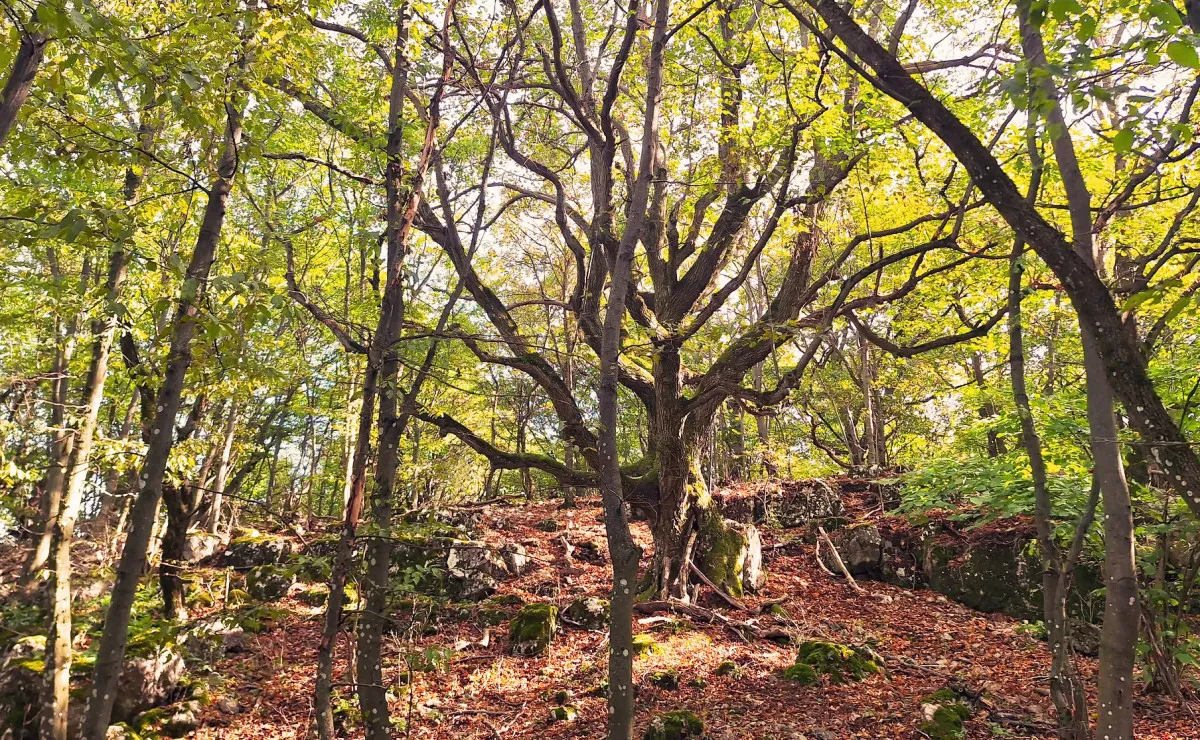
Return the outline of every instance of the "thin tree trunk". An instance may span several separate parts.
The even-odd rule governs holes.
[[[1094,463],[1093,476],[1102,496],[1104,515],[1106,596],[1098,681],[1099,705],[1097,719],[1098,734],[1111,740],[1127,740],[1133,737],[1133,674],[1140,613],[1138,602],[1131,498],[1124,472],[1114,409],[1114,400],[1104,364],[1096,346],[1095,329],[1080,317],[1083,344],[1088,423]],[[1092,233],[1091,196],[1080,168],[1054,83],[1047,65],[1040,28],[1031,20],[1030,0],[1018,0],[1022,47],[1043,104],[1043,113],[1067,198],[1075,250],[1093,269],[1100,271],[1103,265],[1097,264]]]
[[[1026,385],[1022,317],[1023,242],[1016,238],[1010,262],[1009,303],[1010,376],[1014,399],[1020,420],[1022,440],[1029,459],[1035,495],[1035,515],[1039,546],[1045,566],[1043,577],[1043,599],[1044,617],[1052,659],[1050,679],[1050,693],[1057,711],[1060,740],[1087,740],[1090,736],[1086,689],[1076,672],[1068,640],[1068,625],[1066,601],[1070,586],[1070,571],[1078,554],[1075,550],[1065,559],[1054,538],[1050,497],[1046,484],[1046,470],[1040,440],[1034,423]],[[1030,156],[1034,166],[1029,195],[1032,200],[1039,191],[1042,165],[1036,142],[1036,123],[1030,122]],[[1091,517],[1086,515],[1078,525],[1076,539],[1081,541],[1090,525]]]
[[[229,472],[232,447],[236,435],[237,421],[237,407],[233,406],[230,410],[225,426],[221,452],[215,477],[209,513],[205,528],[210,534],[216,534],[218,530],[221,509],[223,505],[223,496]]]
[[[647,68],[645,117],[637,178],[632,186],[628,219],[613,262],[608,299],[601,334],[599,385],[597,394],[600,420],[599,448],[600,464],[600,484],[613,577],[610,611],[609,691],[608,737],[612,740],[630,740],[633,736],[634,702],[632,632],[632,610],[641,550],[633,540],[625,512],[617,435],[619,420],[618,369],[622,326],[635,249],[645,220],[658,140],[658,108],[662,91],[670,1],[661,0],[655,4],[655,22]],[[628,30],[633,30],[640,8],[636,2],[630,9]]]
[[[225,217],[227,203],[238,168],[244,99],[241,94],[241,80],[234,80],[234,99],[226,103],[227,116],[223,146],[215,177],[210,186],[203,218],[177,306],[163,379],[155,404],[156,411],[139,480],[140,491],[131,514],[131,530],[123,549],[99,646],[83,733],[86,740],[103,740],[106,736],[127,639],[132,606],[145,563],[154,524],[154,516],[161,500],[164,477],[174,438],[176,417],[179,412],[185,376],[192,359],[191,344],[199,318],[200,304],[216,253]],[[243,73],[247,59],[242,55],[237,74]]]
[[[53,563],[50,580],[51,594],[51,616],[47,638],[45,666],[45,692],[42,709],[42,737],[51,740],[67,740],[68,697],[72,651],[71,544],[89,468],[89,460],[103,398],[113,340],[117,323],[116,313],[110,313],[93,325],[94,340],[88,374],[85,383],[83,416],[75,432],[61,508],[54,525],[52,553]],[[125,280],[127,256],[123,248],[119,246],[111,254],[106,286],[105,306],[115,306]]]

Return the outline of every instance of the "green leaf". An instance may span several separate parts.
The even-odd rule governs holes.
[[[1200,68],[1200,56],[1198,56],[1196,48],[1191,44],[1180,41],[1173,41],[1167,45],[1167,54],[1170,59],[1183,66],[1191,68]]]
[[[1117,153],[1126,153],[1131,150],[1134,140],[1134,132],[1130,129],[1122,129],[1113,137],[1113,144],[1114,148]]]

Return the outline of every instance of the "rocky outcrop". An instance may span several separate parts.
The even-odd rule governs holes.
[[[246,579],[246,589],[250,597],[258,601],[275,601],[284,597],[296,579],[295,574],[290,569],[268,564],[254,567],[248,571]]]
[[[284,538],[260,535],[253,533],[232,539],[224,553],[224,562],[226,566],[236,569],[243,570],[262,565],[276,565],[284,563],[291,554],[291,543]]]
[[[113,718],[118,721],[128,721],[140,713],[170,701],[187,671],[182,653],[171,645],[153,651],[150,655],[128,659],[122,669],[116,689],[116,696],[114,700]]]
[[[183,552],[183,560],[189,564],[207,560],[221,550],[224,544],[223,538],[218,535],[201,531],[191,531],[186,536]]]
[[[883,541],[878,528],[872,523],[865,523],[830,532],[830,539],[847,570],[854,576],[880,574],[883,562]],[[836,572],[837,566],[832,554],[823,546],[821,552],[823,561],[827,568]]]
[[[814,481],[786,481],[773,480],[762,482],[746,488],[722,491],[714,494],[714,501],[723,516],[738,522],[787,528],[805,527],[814,522],[843,516],[845,512],[843,504],[835,489]]]

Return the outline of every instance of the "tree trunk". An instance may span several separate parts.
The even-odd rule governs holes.
[[[1094,463],[1093,478],[1100,490],[1104,512],[1106,597],[1098,681],[1099,707],[1096,726],[1101,736],[1114,740],[1126,740],[1133,737],[1133,671],[1139,627],[1140,608],[1137,601],[1137,575],[1134,553],[1132,507],[1128,485],[1125,477],[1115,415],[1113,392],[1096,345],[1096,328],[1080,318],[1083,345],[1088,423]],[[1079,166],[1055,85],[1047,65],[1040,28],[1031,20],[1030,0],[1018,0],[1022,47],[1043,105],[1045,121],[1067,198],[1076,253],[1096,271],[1103,270],[1096,258],[1092,233],[1091,196]]]
[[[38,23],[37,10],[35,9],[26,27],[20,34],[21,41],[9,75],[0,98],[0,147],[4,143],[16,120],[19,111],[28,97],[32,83],[42,63],[48,38],[45,34],[35,28]]]
[[[164,478],[174,439],[176,417],[179,412],[185,376],[192,359],[191,345],[199,318],[200,305],[216,253],[225,217],[227,203],[239,163],[238,150],[242,134],[240,80],[235,80],[239,100],[226,104],[227,118],[223,146],[215,177],[210,185],[206,207],[176,309],[162,383],[155,404],[156,411],[139,479],[140,492],[131,512],[131,530],[123,549],[99,646],[83,733],[86,740],[103,740],[106,736],[127,639],[132,606],[145,561],[154,525],[154,516],[161,500]],[[238,65],[243,72],[246,59],[243,55]]]
[[[232,447],[236,435],[237,421],[237,406],[231,408],[226,422],[221,451],[215,478],[208,518],[205,524],[205,529],[212,534],[216,534],[218,530],[221,509],[230,466]]]
[[[42,709],[42,737],[54,740],[67,740],[68,697],[72,649],[71,543],[89,468],[89,460],[103,398],[111,349],[118,319],[112,312],[93,324],[94,341],[84,394],[84,411],[75,433],[69,462],[65,490],[54,526],[52,551],[53,559],[50,582],[51,590],[51,616],[47,638],[45,669],[46,686]],[[119,297],[126,273],[126,253],[119,245],[111,254],[106,286],[106,306],[114,307]]]

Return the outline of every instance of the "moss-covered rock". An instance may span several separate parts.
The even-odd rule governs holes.
[[[653,637],[647,633],[641,633],[633,636],[632,640],[633,654],[637,656],[652,655],[661,653],[662,649],[661,645],[655,641]]]
[[[741,677],[741,669],[733,660],[723,660],[714,671],[717,676],[726,676],[736,679]]]
[[[550,721],[562,721],[569,722],[574,721],[577,717],[578,711],[575,707],[566,705],[562,706],[555,706],[550,709]]]
[[[932,740],[962,740],[966,735],[964,722],[971,717],[971,708],[959,699],[957,694],[952,689],[944,688],[924,698],[921,705],[923,720],[919,729]]]
[[[534,656],[543,653],[549,645],[558,628],[558,608],[548,603],[529,604],[522,608],[510,623],[510,640],[512,653],[517,655]]]
[[[551,533],[559,531],[560,527],[557,521],[552,518],[547,518],[538,522],[533,526],[540,531]]]
[[[734,597],[740,597],[747,591],[760,589],[765,579],[765,572],[762,565],[761,539],[754,525],[723,518],[714,508],[703,515],[697,548],[699,568],[709,579]]]
[[[678,690],[680,686],[679,673],[674,670],[661,670],[647,674],[646,679],[651,685],[664,690],[673,691]]]
[[[643,736],[643,740],[683,740],[687,738],[697,738],[702,737],[704,729],[703,723],[698,716],[688,710],[674,710],[657,715],[648,726]]]
[[[590,630],[602,630],[608,626],[610,618],[610,605],[608,601],[594,597],[574,599],[564,610],[562,615],[563,621],[578,628]]]
[[[793,671],[790,677],[785,670],[785,678],[801,681],[808,677],[808,671],[795,666],[805,665],[812,669],[813,681],[818,676],[826,676],[834,684],[860,680],[872,674],[879,673],[880,668],[867,651],[859,650],[839,643],[820,641],[806,641],[799,646],[795,664],[787,670]]]
[[[274,601],[284,597],[296,579],[294,572],[288,568],[268,564],[254,567],[249,570],[246,580],[246,590],[253,599],[259,601]]]
[[[806,686],[816,683],[819,677],[815,669],[810,665],[806,663],[795,663],[783,670],[781,675],[785,680],[794,681]]]
[[[261,565],[278,565],[284,563],[291,554],[291,543],[284,538],[268,536],[253,531],[231,540],[224,554],[224,561],[227,566],[242,570]]]

